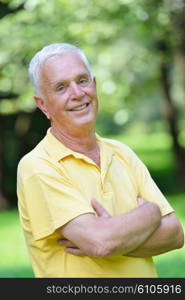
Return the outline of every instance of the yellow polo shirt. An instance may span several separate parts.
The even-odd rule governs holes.
[[[39,144],[30,152],[21,159],[18,166],[17,185],[18,204],[21,221],[33,269],[36,277],[124,277],[157,277],[155,266],[151,257],[141,258],[125,256],[110,256],[102,258],[85,256],[77,256],[64,252],[64,246],[58,245],[58,240],[61,236],[56,231],[56,229],[78,216],[85,213],[94,213],[90,203],[91,199],[95,197],[109,212],[112,215],[117,215],[125,213],[138,206],[136,198],[139,196],[158,204],[163,215],[167,214],[173,211],[173,210],[152,179],[147,169],[133,151],[127,146],[117,141],[96,136],[100,147],[101,163],[101,169],[89,158],[82,154],[72,151],[55,138],[48,129],[47,134]]]

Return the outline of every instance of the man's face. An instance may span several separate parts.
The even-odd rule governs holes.
[[[91,80],[86,67],[80,57],[76,54],[71,52],[72,53],[65,53],[61,55],[56,55],[49,58],[43,65],[41,71],[41,87],[42,97],[35,97],[37,104],[50,120],[53,128],[61,129],[69,133],[81,129],[83,132],[83,128],[94,126],[98,109],[98,105],[95,79]]]

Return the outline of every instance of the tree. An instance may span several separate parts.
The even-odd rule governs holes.
[[[15,189],[16,165],[22,155],[31,149],[43,135],[48,126],[47,122],[35,107],[33,100],[33,91],[30,85],[27,73],[28,63],[35,52],[47,44],[60,41],[70,42],[82,47],[89,58],[97,79],[100,102],[100,116],[98,120],[98,128],[104,133],[115,133],[122,130],[136,119],[143,119],[149,127],[153,120],[166,120],[173,143],[173,150],[176,158],[178,170],[183,182],[185,173],[184,162],[184,144],[179,142],[179,136],[185,125],[182,121],[184,116],[181,92],[174,94],[174,90],[178,85],[178,91],[184,90],[185,74],[184,67],[181,71],[181,76],[175,76],[177,67],[185,65],[185,35],[184,0],[156,0],[118,0],[114,1],[100,0],[55,0],[51,1],[19,0],[2,0],[0,4],[0,41],[1,45],[0,62],[0,123],[1,127],[0,144],[1,157],[0,166],[0,194],[14,204],[16,200]]]

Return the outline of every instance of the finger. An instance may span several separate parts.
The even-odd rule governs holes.
[[[97,201],[94,197],[91,201],[92,205],[93,208],[99,217],[109,217],[110,215],[104,207],[98,202]]]
[[[69,247],[76,247],[76,245],[69,240],[65,239],[60,239],[59,241],[58,239],[58,243],[61,245]]]
[[[147,201],[144,199],[140,197],[138,197],[137,200],[139,205],[142,205],[146,203]]]
[[[68,247],[66,249],[65,247],[65,252],[72,254],[81,256],[86,255],[83,251],[78,248],[74,248]]]

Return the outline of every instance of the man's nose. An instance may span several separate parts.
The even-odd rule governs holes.
[[[69,87],[70,95],[71,99],[76,100],[80,100],[84,95],[85,94],[83,90],[80,86],[80,85],[75,82],[71,82],[70,86]]]

